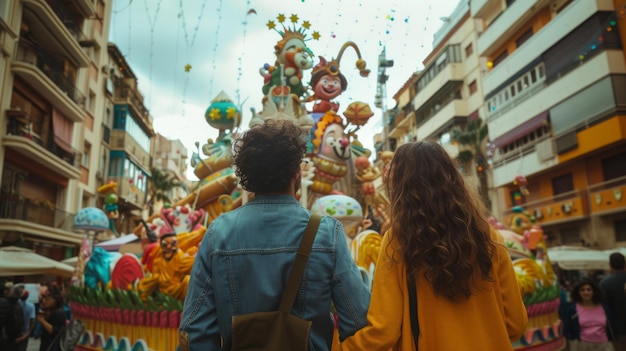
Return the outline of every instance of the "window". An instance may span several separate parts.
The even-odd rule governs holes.
[[[100,48],[96,46],[93,46],[89,51],[90,57],[92,61],[97,65],[95,66],[99,66],[100,58]]]
[[[604,179],[605,181],[626,176],[626,152],[625,152],[603,159],[602,160],[602,167]]]
[[[573,174],[569,173],[552,179],[553,195],[557,195],[569,192],[574,190],[573,179],[572,175]]]
[[[531,79],[531,83],[533,83],[534,84],[537,80],[536,72],[535,70],[531,70],[530,73]]]
[[[96,94],[91,91],[89,91],[88,104],[88,111],[92,113],[96,112],[95,111],[96,98]]]
[[[516,45],[518,48],[525,42],[535,33],[533,33],[533,29],[532,27],[527,30],[519,37],[516,40]]]
[[[493,60],[493,67],[495,67],[500,63],[506,59],[508,55],[508,51],[506,50],[499,55]]]
[[[82,158],[82,162],[81,163],[83,167],[89,168],[90,154],[91,150],[91,146],[89,143],[85,143],[84,146]]]
[[[473,95],[477,90],[477,85],[476,80],[473,81],[468,85],[469,89],[470,95]]]
[[[469,45],[467,45],[465,49],[465,53],[467,58],[471,56],[473,52],[473,47],[471,42]]]

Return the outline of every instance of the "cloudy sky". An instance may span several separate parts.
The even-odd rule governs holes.
[[[223,91],[238,105],[242,105],[242,128],[246,129],[251,118],[250,107],[261,110],[263,80],[258,71],[265,63],[274,64],[273,47],[280,38],[279,34],[267,28],[266,24],[282,13],[288,18],[293,14],[311,23],[308,38],[315,30],[321,34],[320,39],[307,41],[317,64],[319,54],[329,60],[336,57],[342,45],[347,41],[355,41],[372,74],[367,78],[360,77],[354,65],[358,55],[351,49],[347,49],[341,59],[341,70],[348,80],[347,90],[335,100],[341,104],[340,113],[353,101],[368,102],[376,114],[357,134],[365,147],[373,149],[373,135],[382,130],[381,110],[374,107],[378,56],[385,47],[387,59],[394,60],[394,66],[385,72],[390,76],[387,84],[388,108],[395,106],[392,97],[413,72],[424,67],[422,61],[432,49],[433,35],[443,25],[441,18],[449,16],[460,0],[214,0],[114,0],[113,4],[110,40],[118,46],[138,78],[140,90],[145,98],[145,103],[154,119],[154,130],[170,139],[180,139],[188,149],[189,156],[195,149],[194,142],[205,143],[208,138],[215,138],[218,132],[206,123],[204,113],[217,94]],[[304,72],[303,82],[309,82],[310,70]],[[188,178],[195,180],[195,176],[189,169]],[[185,69],[187,64],[191,66],[188,73]]]

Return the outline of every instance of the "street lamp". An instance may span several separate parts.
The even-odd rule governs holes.
[[[388,135],[388,128],[389,122],[387,117],[386,94],[386,83],[389,77],[386,73],[386,68],[393,67],[394,61],[386,59],[386,48],[383,49],[379,56],[378,63],[377,91],[376,93],[374,105],[382,110],[383,128],[383,151],[390,150],[390,147]]]

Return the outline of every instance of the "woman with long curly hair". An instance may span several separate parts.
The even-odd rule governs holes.
[[[372,297],[368,314],[368,325],[342,343],[342,350],[430,350],[492,350],[497,351],[512,350],[511,342],[519,338],[525,329],[528,320],[510,257],[501,237],[488,223],[485,209],[475,192],[470,191],[453,161],[439,144],[425,141],[402,145],[397,149],[391,162],[387,186],[390,200],[391,229],[385,233],[373,280]],[[420,330],[418,344],[414,346],[409,305],[409,283],[416,287],[418,321]]]

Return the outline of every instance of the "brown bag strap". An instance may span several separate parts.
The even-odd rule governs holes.
[[[293,307],[297,293],[298,287],[303,276],[304,272],[321,219],[321,215],[313,214],[310,219],[304,233],[293,265],[288,279],[286,287],[281,300],[280,311],[290,313]]]

